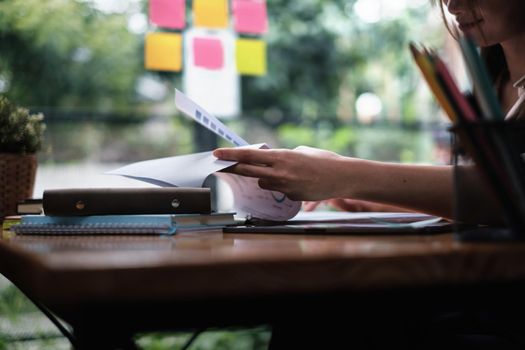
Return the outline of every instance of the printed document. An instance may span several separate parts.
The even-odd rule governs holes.
[[[107,172],[107,174],[119,175],[161,186],[202,187],[206,178],[214,174],[226,182],[231,188],[233,195],[234,209],[240,216],[257,218],[266,220],[285,221],[296,216],[301,207],[301,202],[291,200],[281,193],[262,189],[257,185],[259,180],[227,173],[221,173],[220,171],[237,163],[236,162],[219,160],[210,151],[200,153],[142,161],[135,163]],[[175,100],[177,108],[187,116],[237,147],[243,147],[257,149],[268,148],[267,144],[250,144],[181,92],[177,90]]]

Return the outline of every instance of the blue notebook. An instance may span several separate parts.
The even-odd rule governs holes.
[[[133,234],[144,235],[148,234],[159,235],[174,235],[178,228],[189,229],[210,228],[221,227],[235,223],[234,213],[213,213],[204,215],[198,214],[173,214],[151,215],[106,215],[84,216],[57,216],[31,215],[23,216],[20,224],[12,226],[11,230],[20,235],[28,234],[47,235],[53,235],[102,234],[112,235],[117,234]]]

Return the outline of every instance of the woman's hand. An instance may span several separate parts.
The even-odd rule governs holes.
[[[411,211],[404,208],[402,208],[385,204],[361,200],[350,199],[342,198],[337,198],[333,199],[329,199],[324,201],[306,202],[303,203],[303,209],[306,211],[312,211],[316,209],[319,205],[327,205],[334,208],[344,211],[357,212],[409,212]]]
[[[214,150],[214,154],[218,159],[240,162],[224,171],[250,177],[259,178],[259,186],[264,189],[285,193],[291,200],[308,200],[312,201],[343,196],[342,189],[344,185],[344,169],[349,159],[335,153],[308,147],[301,146],[293,150],[279,149],[240,149],[226,148]]]

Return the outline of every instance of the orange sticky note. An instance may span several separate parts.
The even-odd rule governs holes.
[[[238,39],[236,43],[236,61],[237,69],[240,74],[249,75],[261,76],[266,74],[266,44],[263,40],[249,39]]]
[[[181,29],[185,27],[185,0],[150,0],[149,4],[150,10],[150,18],[151,22],[161,27],[169,28],[174,29]]]
[[[195,27],[218,28],[226,28],[229,24],[229,17],[228,0],[193,0],[193,22]]]
[[[153,33],[147,33],[145,41],[145,68],[150,70],[171,71],[180,71],[182,68],[182,38],[180,34],[174,33],[160,33],[157,32]]]

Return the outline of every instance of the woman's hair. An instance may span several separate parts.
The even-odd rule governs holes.
[[[506,61],[503,50],[500,44],[494,44],[494,45],[483,47],[481,49],[481,55],[487,67],[489,75],[500,96],[502,92],[501,89],[506,81],[510,78]],[[452,26],[447,19],[445,11],[446,11],[442,0],[430,0],[433,5],[439,6],[443,20],[448,31],[456,40],[458,37],[458,29]],[[478,0],[469,0],[469,5],[472,9],[473,12],[477,5]],[[479,27],[482,37],[484,37],[483,31]]]

